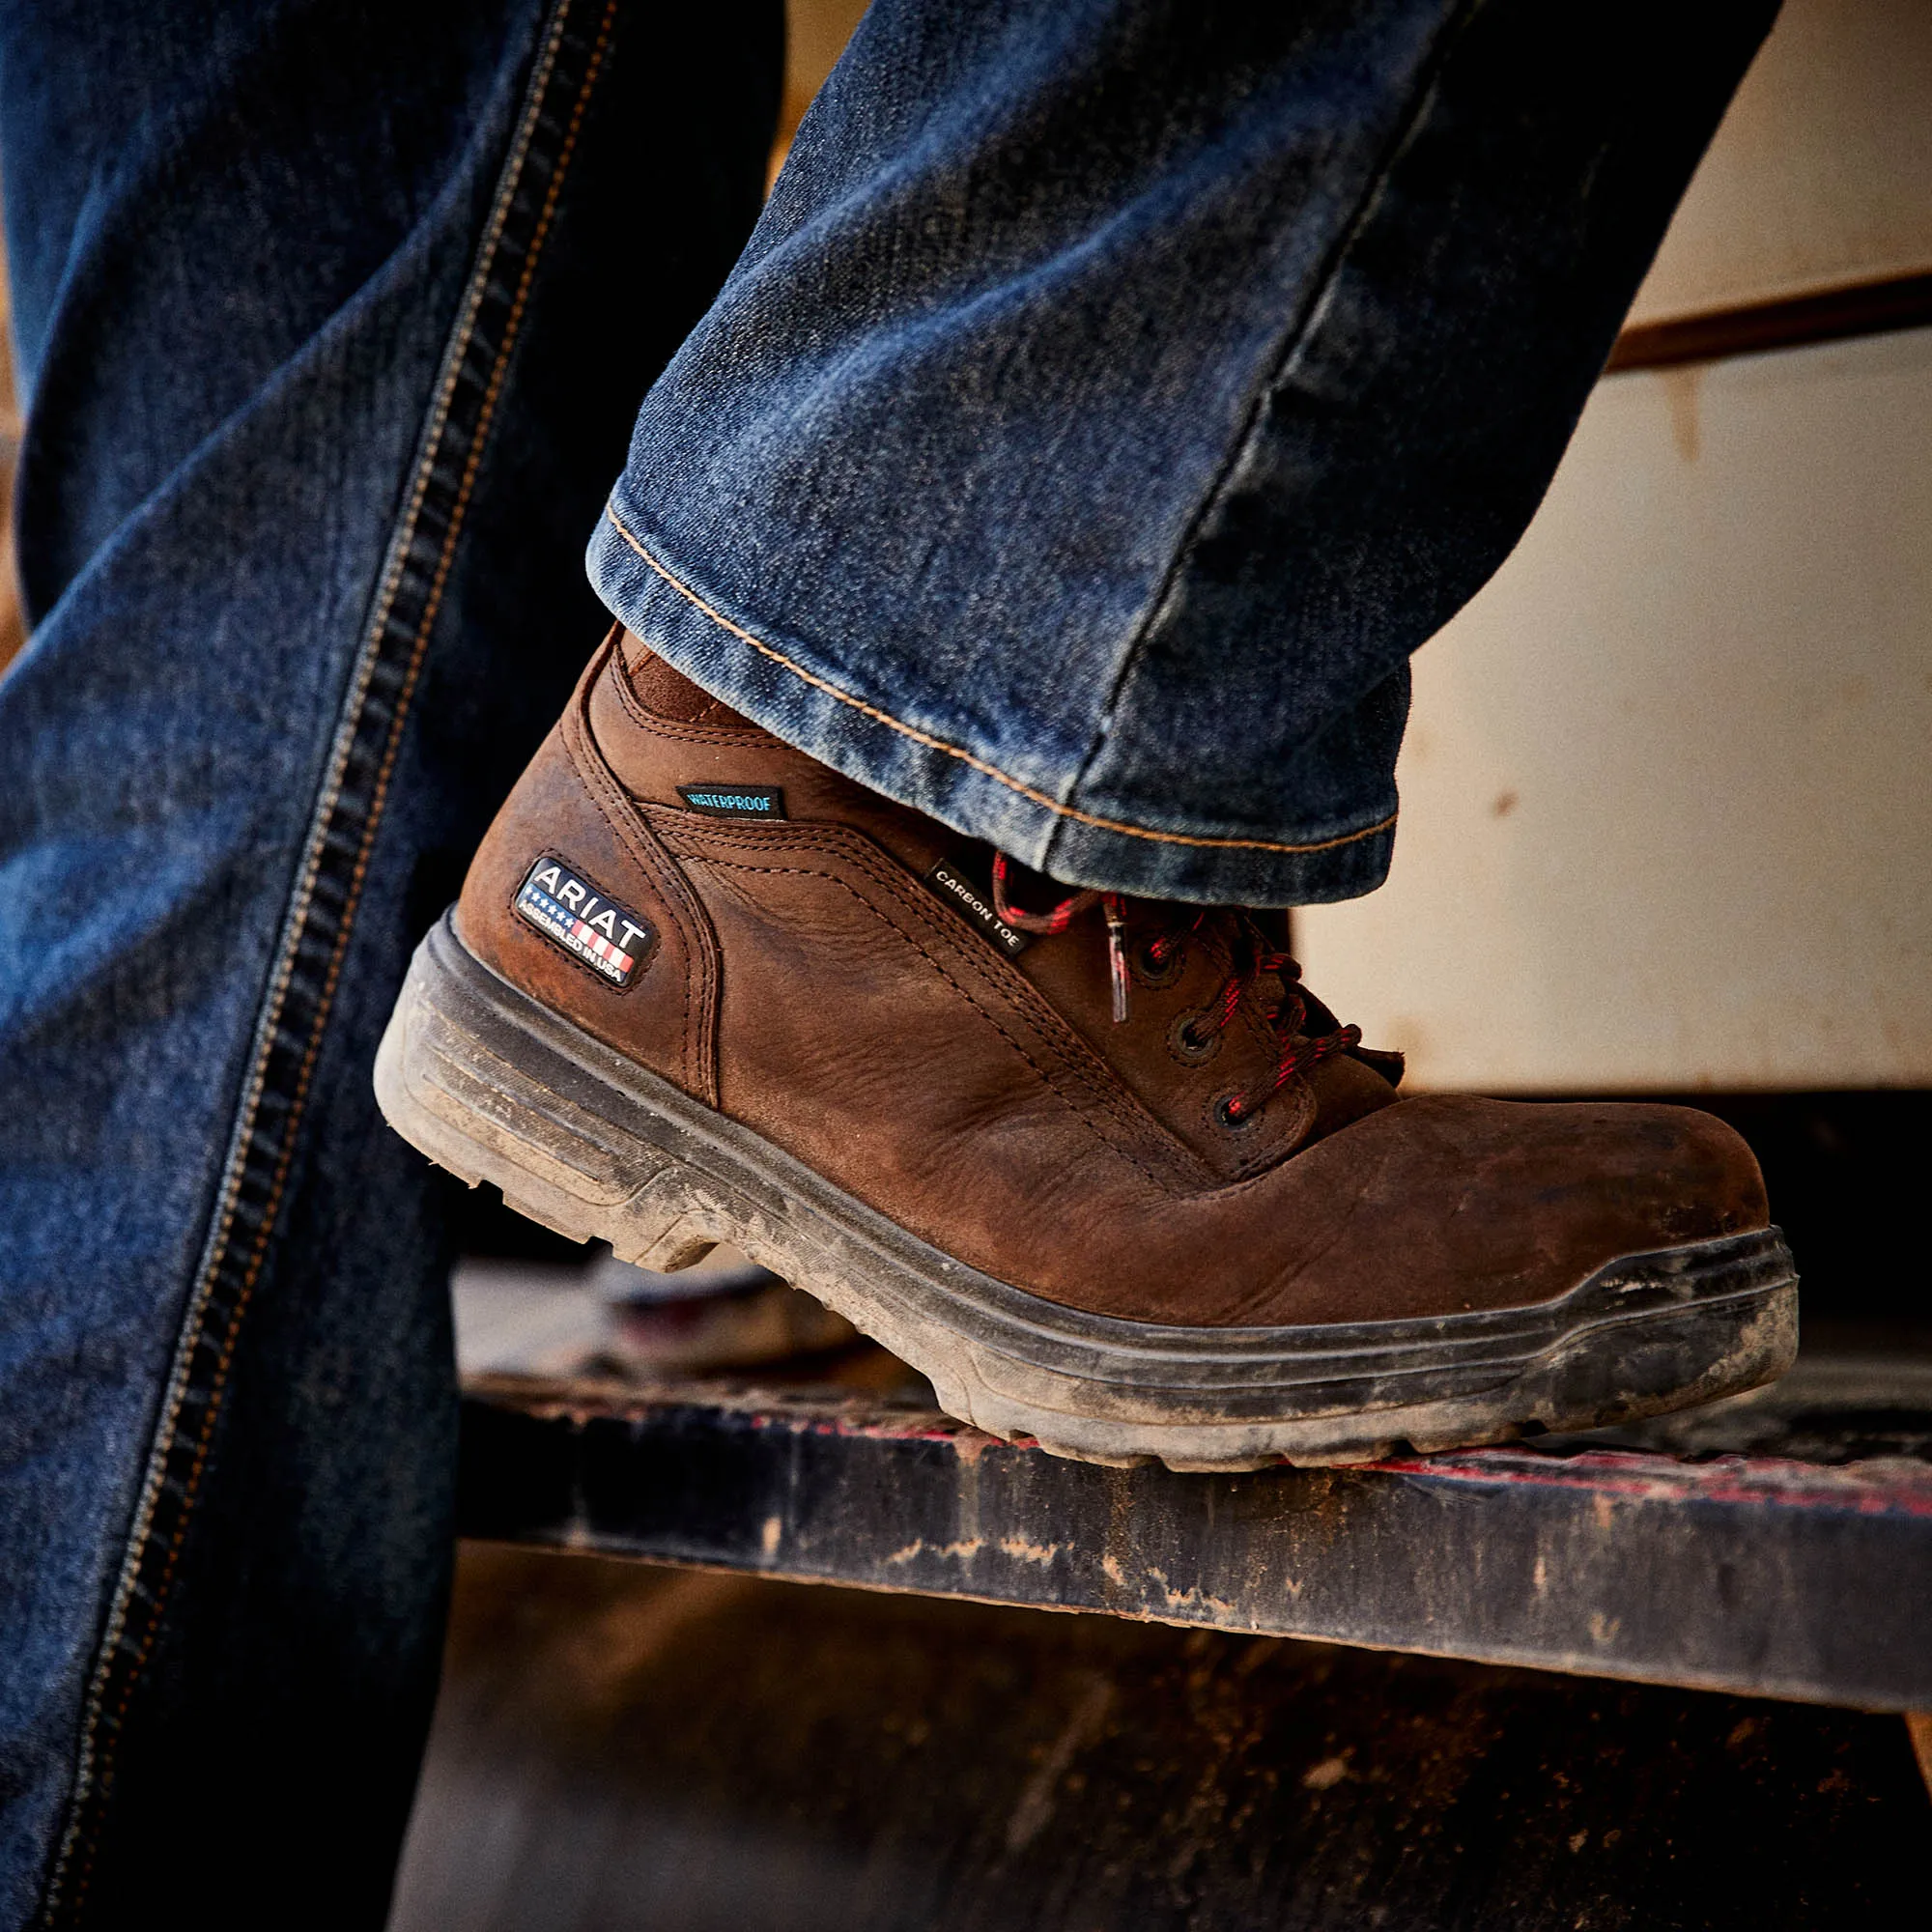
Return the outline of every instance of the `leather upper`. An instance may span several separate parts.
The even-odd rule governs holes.
[[[1174,918],[1173,909],[1131,905],[1128,952],[1138,965],[1127,1022],[1112,1022],[1104,937],[1096,909],[1012,957],[926,879],[937,864],[981,878],[990,856],[935,822],[861,788],[723,707],[631,639],[612,636],[485,839],[458,906],[460,935],[484,963],[614,1048],[767,1137],[898,1224],[978,1269],[1067,1305],[1127,1319],[1216,1325],[1371,1320],[1522,1305],[1565,1293],[1605,1261],[1766,1225],[1764,1189],[1749,1149],[1723,1123],[1688,1108],[1610,1103],[1538,1105],[1443,1094],[1401,1099],[1372,1058],[1330,1057],[1235,1127],[1216,1109],[1230,1092],[1265,1092],[1280,1046],[1266,1013],[1281,988],[1257,982],[1205,1054],[1182,1023],[1209,1009],[1243,962],[1236,922],[1209,915],[1166,967],[1151,967],[1143,942]],[[653,946],[629,986],[613,987],[510,910],[531,863],[546,853],[651,923]],[[720,817],[686,802],[736,786],[782,793],[784,818]]]

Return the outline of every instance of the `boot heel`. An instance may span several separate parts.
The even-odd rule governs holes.
[[[620,1258],[669,1270],[698,1258],[720,1238],[697,1227],[673,1159],[662,1150],[587,1110],[495,1051],[463,1023],[461,993],[429,948],[418,952],[379,1049],[375,1070],[377,1102],[390,1125],[415,1148],[472,1186],[486,1180],[499,1188],[508,1207],[572,1240],[610,1239]]]

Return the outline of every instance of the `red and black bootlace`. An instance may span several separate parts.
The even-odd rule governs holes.
[[[1301,1035],[1308,1015],[1295,960],[1273,945],[1246,908],[1227,908],[1237,927],[1236,962],[1213,1003],[1190,1024],[1191,1044],[1205,1045],[1233,1022],[1251,987],[1272,976],[1282,990],[1264,1014],[1276,1035],[1280,1050],[1273,1078],[1264,1091],[1233,1094],[1219,1103],[1220,1117],[1231,1126],[1252,1119],[1281,1089],[1323,1061],[1360,1045],[1361,1029],[1351,1024],[1319,1036]],[[1085,889],[1038,913],[1014,905],[1008,888],[1008,859],[996,852],[992,869],[993,905],[998,918],[1017,930],[1038,935],[1063,934],[1089,907],[1099,904],[1106,926],[1113,1020],[1118,1025],[1129,1017],[1131,979],[1126,941],[1127,902],[1124,895]],[[1163,908],[1167,923],[1144,944],[1148,965],[1156,972],[1171,964],[1210,915],[1208,908],[1186,909]]]

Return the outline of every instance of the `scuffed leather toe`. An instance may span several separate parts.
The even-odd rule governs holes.
[[[1289,1245],[1294,1259],[1242,1313],[1248,1321],[1385,1319],[1443,1310],[1523,1306],[1563,1294],[1609,1261],[1767,1226],[1770,1216],[1762,1178],[1748,1146],[1722,1122],[1690,1108],[1618,1102],[1534,1103],[1435,1094],[1409,1098],[1355,1122],[1300,1155],[1281,1172],[1312,1213],[1333,1224],[1333,1238],[1310,1244],[1306,1219]],[[1319,1271],[1308,1266],[1311,1248],[1321,1256]]]

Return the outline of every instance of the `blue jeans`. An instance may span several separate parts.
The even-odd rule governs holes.
[[[1291,9],[1024,0],[966,10],[878,0],[757,216],[780,65],[778,0],[17,1],[0,12],[0,154],[27,429],[18,530],[33,639],[0,694],[0,1924],[115,1924],[190,1909],[200,1923],[380,1924],[431,1700],[448,1574],[453,1427],[446,1192],[374,1114],[369,1065],[407,960],[612,610],[714,692],[840,768],[1068,880],[1151,894],[1278,903],[1365,891],[1387,865],[1407,655],[1494,568],[1532,512],[1682,184],[1773,12],[1772,1],[1550,9],[1540,0],[1309,0]]]

